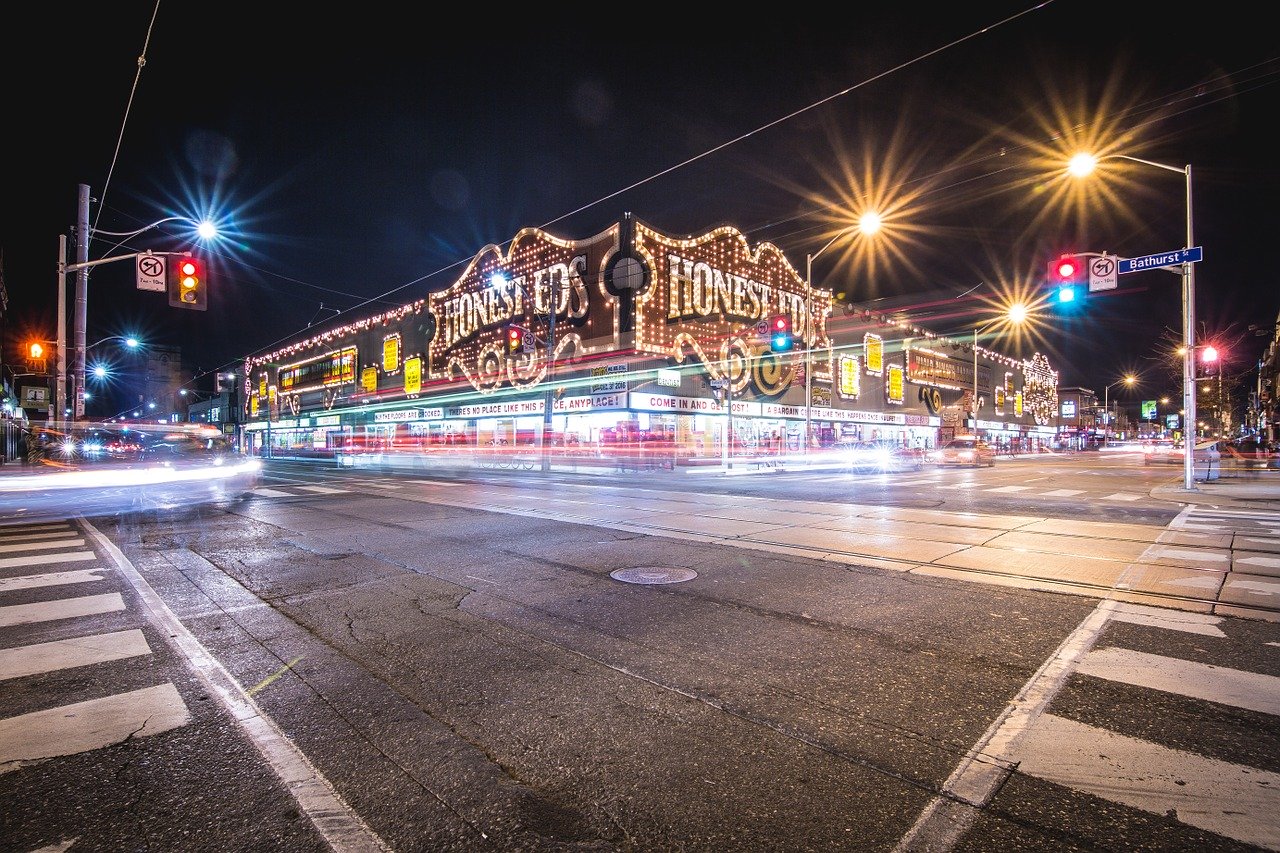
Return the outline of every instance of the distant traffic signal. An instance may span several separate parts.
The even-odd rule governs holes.
[[[1072,303],[1078,300],[1081,294],[1081,289],[1085,281],[1085,266],[1078,257],[1068,254],[1064,254],[1049,264],[1049,284],[1056,289],[1058,303]]]
[[[506,337],[507,353],[512,354],[523,352],[526,346],[525,339],[525,329],[517,325],[509,325],[506,330]]]
[[[171,260],[167,280],[167,292],[170,306],[202,311],[207,309],[207,284],[204,274],[202,261],[192,256],[183,256]]]
[[[770,320],[770,348],[772,352],[777,353],[787,352],[791,350],[793,345],[793,338],[790,318],[785,315],[778,315]]]

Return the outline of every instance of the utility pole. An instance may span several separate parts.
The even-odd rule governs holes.
[[[66,337],[67,308],[66,304],[67,286],[66,275],[67,235],[59,235],[59,251],[57,273],[57,330],[56,335],[57,343],[54,404],[56,407],[53,419],[55,423],[60,423],[65,415],[67,400],[66,375],[67,377]]]
[[[75,357],[73,387],[73,420],[81,420],[84,416],[87,308],[88,266],[89,243],[90,239],[89,214],[90,195],[88,185],[80,184],[79,188],[78,229],[76,252],[77,259],[74,334]]]

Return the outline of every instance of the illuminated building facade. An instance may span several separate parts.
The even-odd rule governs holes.
[[[601,233],[583,240],[566,240],[533,228],[519,232],[507,247],[485,246],[452,285],[394,310],[323,331],[245,361],[245,439],[251,451],[290,455],[427,452],[456,447],[537,444],[549,419],[552,447],[605,450],[616,443],[661,442],[681,461],[717,457],[728,429],[737,453],[798,452],[804,448],[806,426],[812,426],[812,445],[880,437],[923,448],[973,428],[974,363],[971,345],[867,312],[835,307],[831,291],[809,288],[781,251],[769,242],[751,246],[743,234],[727,225],[691,239],[667,236],[628,215]],[[1032,448],[1053,440],[1058,377],[1042,356],[1019,362],[979,346],[977,430],[1003,448]],[[770,345],[770,322],[786,316],[795,335],[790,349],[776,353]]]

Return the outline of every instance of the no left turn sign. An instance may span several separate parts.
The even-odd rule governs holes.
[[[1114,289],[1118,286],[1118,259],[1114,256],[1103,256],[1091,259],[1089,265],[1089,292]]]
[[[141,290],[166,292],[166,279],[167,257],[163,255],[140,254],[136,259],[136,275],[137,289]]]

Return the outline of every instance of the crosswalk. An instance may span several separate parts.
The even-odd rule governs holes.
[[[178,728],[190,722],[192,716],[174,684],[167,681],[119,689],[91,675],[99,668],[118,661],[139,660],[154,655],[144,631],[146,619],[129,601],[127,586],[112,565],[93,550],[73,522],[0,523],[0,686],[0,774],[57,757],[71,755]],[[73,672],[91,677],[60,680],[59,675]]]
[[[971,481],[949,483],[935,479],[894,479],[893,484],[899,486],[925,485],[932,489],[1012,495],[1029,498],[1065,498],[1085,495],[1092,501],[1135,502],[1148,496],[1143,493],[1113,492],[1105,491],[1095,492],[1079,489],[1040,489],[1022,485],[987,486]],[[331,485],[275,484],[254,489],[251,494],[259,498],[282,499],[367,492],[370,488],[388,491],[401,489],[414,484],[438,486],[459,485],[456,481],[423,479],[378,480],[379,479],[342,480],[343,487]],[[819,476],[811,477],[810,481],[814,486],[826,483],[848,484],[846,475]]]
[[[1134,705],[1146,706],[1143,695],[1163,696],[1163,703],[1202,703],[1274,717],[1265,727],[1280,725],[1280,677],[1238,667],[1239,658],[1266,662],[1268,654],[1262,643],[1251,650],[1247,621],[1120,603],[1097,643],[1080,659],[1063,692],[1074,691],[1077,697],[1062,710],[1049,706],[999,758],[1023,774],[1157,815],[1262,848],[1280,850],[1280,772],[1200,752],[1226,740],[1246,744],[1260,736],[1243,715],[1239,732],[1215,731],[1209,739],[1181,729],[1176,713],[1157,729],[1119,730],[1132,716],[1111,714],[1109,727],[1087,720],[1092,693],[1111,698],[1106,683],[1134,690]],[[1194,634],[1197,661],[1153,654],[1139,648],[1153,631]],[[1222,728],[1233,725],[1239,716],[1227,713],[1215,717]]]
[[[360,493],[367,493],[371,489],[390,491],[399,490],[411,485],[454,486],[462,485],[456,481],[412,478],[394,479],[359,478],[361,479],[342,479],[343,486],[312,484],[277,484],[270,486],[262,486],[252,490],[251,494],[259,498],[277,499]]]

